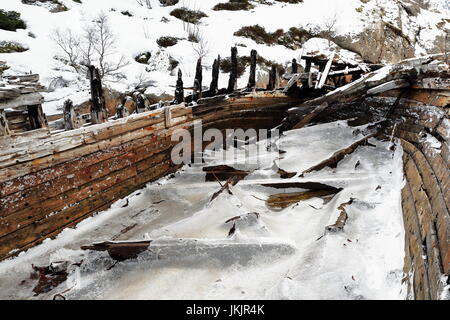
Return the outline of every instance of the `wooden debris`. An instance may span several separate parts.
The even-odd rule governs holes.
[[[231,228],[228,233],[228,237],[232,237],[235,233],[236,229],[236,225],[235,222]]]
[[[400,79],[396,80],[392,80],[370,89],[366,93],[370,95],[373,94],[377,94],[391,90],[396,89],[409,87],[411,85],[409,81],[405,79]]]
[[[21,94],[17,96],[17,97],[10,100],[3,101],[0,105],[0,109],[18,108],[19,107],[31,105],[38,105],[42,103],[43,101],[43,96],[39,93],[29,93],[25,94]]]
[[[378,87],[378,90],[382,90],[383,87],[379,87],[390,81],[394,81],[390,85],[395,84],[397,86],[400,82],[401,86],[406,85],[404,81],[415,77],[418,71],[423,72],[434,70],[432,66],[428,65],[429,59],[419,59],[408,60],[403,62],[390,70],[385,70],[367,73],[357,80],[345,86],[321,96],[302,103],[298,106],[290,109],[288,119],[292,123],[296,123],[298,118],[303,114],[305,108],[312,106],[316,106],[326,102],[330,105],[333,103],[341,101],[349,102],[353,100],[359,99],[365,95],[368,90]]]
[[[204,167],[202,170],[207,173],[206,174],[205,181],[217,181],[215,180],[223,181],[227,180],[232,177],[235,176],[241,176],[244,178],[251,172],[242,170],[238,170],[226,165],[219,165],[217,166]]]
[[[289,193],[276,194],[269,196],[266,202],[267,206],[272,209],[283,209],[291,205],[308,199],[336,194],[342,190],[337,188],[331,187],[320,190],[313,190],[301,192]]]
[[[321,77],[316,86],[316,89],[321,89],[324,85],[328,76],[328,74],[330,71],[331,66],[335,55],[335,53],[333,52],[328,61],[322,73]]]
[[[148,241],[126,242],[114,242],[108,241],[100,243],[96,243],[91,245],[86,245],[81,247],[82,250],[107,251],[111,258],[118,261],[124,261],[130,259],[135,259],[141,253],[148,249],[152,241],[150,240]]]
[[[348,215],[345,208],[349,205],[351,205],[355,199],[354,198],[350,198],[349,202],[343,203],[337,208],[340,212],[340,214],[335,224],[327,226],[325,227],[326,232],[337,232],[343,230],[344,227],[348,218]]]
[[[315,118],[324,110],[328,107],[328,103],[326,102],[323,103],[315,108],[314,109],[313,111],[305,115],[293,128],[294,129],[299,129],[303,127],[308,124]]]
[[[220,190],[214,193],[210,201],[208,202],[210,203],[216,198],[224,191],[227,190],[229,194],[231,194],[230,187],[235,185],[246,176],[242,176],[236,175],[228,179],[224,185],[222,186]]]
[[[300,78],[302,74],[298,73],[296,73],[292,75],[292,76],[285,87],[283,91],[285,93],[289,92],[291,89],[296,87],[296,84],[297,82]]]
[[[289,179],[297,175],[297,172],[288,172],[284,170],[279,168],[277,171],[277,172],[280,176],[280,178],[285,179]]]
[[[287,180],[286,181],[276,182],[266,183],[260,184],[265,187],[269,187],[278,189],[297,188],[312,190],[321,190],[329,188],[333,188],[331,186],[324,184],[316,182],[295,182]]]
[[[43,267],[39,267],[32,265],[34,272],[30,276],[31,279],[38,279],[38,283],[32,290],[35,294],[35,296],[48,292],[59,286],[59,285],[67,280],[68,273],[68,269],[71,264],[67,261],[58,261],[52,263],[48,266]],[[79,263],[72,264],[72,266],[80,267],[83,261]]]
[[[225,224],[227,224],[231,222],[236,223],[236,221],[240,220],[245,219],[251,216],[252,217],[256,217],[254,218],[259,219],[260,215],[259,213],[255,212],[251,212],[246,214],[233,217],[225,221]]]
[[[349,146],[343,149],[337,151],[329,158],[323,161],[318,164],[313,166],[308,169],[304,170],[300,176],[304,176],[304,174],[314,171],[320,170],[326,167],[336,167],[339,162],[347,155],[353,153],[357,148],[357,147],[366,143],[368,139],[374,137],[379,133],[377,131],[371,134],[370,134],[355,142]]]

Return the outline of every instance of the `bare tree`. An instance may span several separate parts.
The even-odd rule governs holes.
[[[82,59],[81,64],[85,66],[88,66],[92,64],[94,53],[94,47],[97,40],[97,37],[95,28],[92,25],[88,25],[84,30],[83,38],[84,40],[79,49],[80,49]]]
[[[335,36],[337,19],[337,14],[335,11],[334,15],[327,18],[324,23],[324,31],[323,31],[328,41],[328,46],[331,47],[331,39]]]
[[[51,35],[51,38],[63,52],[68,60],[68,65],[72,66],[77,72],[81,69],[78,63],[79,54],[80,38],[69,29],[62,31],[59,29],[54,29]]]
[[[191,33],[194,41],[192,41],[192,46],[194,50],[198,57],[198,58],[202,58],[206,57],[209,53],[210,52],[209,47],[209,43],[203,33],[202,33],[197,25],[193,25],[191,28]]]
[[[139,5],[147,7],[147,9],[152,9],[151,3],[150,0],[136,0],[136,1]]]
[[[107,15],[101,12],[93,22],[85,28],[81,37],[75,34],[69,29],[63,32],[57,29],[52,33],[51,37],[64,53],[68,61],[68,64],[74,68],[77,73],[85,72],[87,66],[97,64],[100,72],[100,77],[111,76],[117,77],[122,76],[119,70],[128,64],[124,56],[118,57],[115,45],[116,41],[115,37],[109,25]]]
[[[96,19],[94,28],[96,29],[95,33],[97,38],[95,43],[93,45],[93,50],[97,53],[98,57],[99,67],[100,71],[100,75],[102,78],[106,75],[116,75],[117,71],[128,64],[126,61],[124,56],[121,56],[117,62],[108,61],[108,57],[115,53],[115,38],[110,28],[106,14],[102,13]]]

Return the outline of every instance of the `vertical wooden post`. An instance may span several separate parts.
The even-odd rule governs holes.
[[[202,97],[202,60],[200,57],[197,62],[196,68],[196,72],[195,77],[193,89],[193,100],[196,101]]]
[[[135,92],[136,100],[136,113],[140,113],[144,112],[146,108],[145,103],[145,97],[142,93],[138,92],[136,94]]]
[[[116,114],[117,118],[124,118],[128,116],[129,114],[129,110],[126,108],[125,103],[126,100],[124,100],[124,102],[118,105],[116,109]]]
[[[3,109],[0,109],[0,136],[6,136],[11,134],[11,132],[9,128],[5,112]]]
[[[294,74],[298,73],[298,69],[297,60],[294,58],[292,61],[292,72],[290,73]]]
[[[274,90],[275,88],[276,79],[277,69],[276,65],[272,65],[271,71],[269,73],[269,82],[267,86],[267,89],[270,90]]]
[[[306,63],[305,70],[304,70],[307,75],[308,75],[308,79],[303,80],[302,82],[302,86],[305,88],[309,88],[310,86],[310,80],[311,72],[310,74],[312,63],[312,62],[310,58],[307,58],[305,59]]]
[[[227,91],[227,93],[231,93],[235,90],[236,86],[237,78],[238,65],[237,56],[237,47],[232,47],[231,50],[231,68],[229,81]]]
[[[103,96],[101,80],[100,74],[97,68],[91,65],[88,70],[88,77],[90,81],[91,93],[91,122],[95,124],[100,123],[107,121],[107,114],[105,106],[105,102]]]
[[[170,128],[172,125],[171,109],[170,106],[166,106],[164,109],[165,123],[165,128]]]
[[[72,101],[69,99],[64,102],[64,107],[63,111],[64,117],[65,130],[70,130],[75,129],[80,127],[80,122],[78,116],[75,111],[74,108]]]
[[[43,114],[42,105],[29,105],[31,106],[27,106],[28,112],[29,121],[30,121],[31,130],[33,130],[47,127],[48,125],[47,120],[44,113]]]
[[[280,69],[277,67],[275,71],[275,80],[274,89],[280,88],[281,84],[280,77]]]
[[[251,90],[255,89],[256,85],[256,73],[257,55],[257,51],[255,50],[251,50],[250,72],[247,88],[250,90]]]
[[[213,64],[212,71],[212,80],[210,86],[210,95],[212,96],[217,95],[218,91],[218,82],[220,66],[220,54],[217,59],[215,59]]]
[[[292,61],[292,73],[291,71],[292,76],[293,76],[298,73],[298,67],[297,60],[294,58]],[[297,88],[297,81],[295,81],[292,85],[292,90],[296,90]]]
[[[175,102],[179,104],[184,102],[184,89],[183,87],[182,72],[180,68],[178,71],[178,78],[176,83],[175,98]]]

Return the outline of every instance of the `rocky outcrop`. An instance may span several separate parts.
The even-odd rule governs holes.
[[[382,21],[379,21],[369,28],[355,37],[356,36],[347,36],[327,37],[341,47],[350,51],[352,51],[360,55],[364,61],[372,63],[378,63],[384,61],[392,63],[395,63],[405,59],[414,57],[415,54],[413,45],[410,39],[402,33],[402,31],[393,25]]]

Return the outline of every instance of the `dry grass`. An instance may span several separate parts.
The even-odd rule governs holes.
[[[175,9],[170,12],[170,15],[175,17],[185,22],[195,24],[199,23],[202,18],[207,17],[207,16],[204,12],[197,10],[191,10],[187,8],[183,7],[184,8],[179,8]]]
[[[279,29],[272,33],[267,32],[262,26],[258,25],[254,25],[252,26],[245,26],[240,29],[234,33],[235,36],[239,36],[249,38],[253,40],[258,44],[275,45],[282,45],[289,49],[296,50],[300,48],[305,41],[312,37],[312,36],[308,31],[294,27],[291,27],[286,33],[283,29]]]
[[[219,11],[220,10],[238,11],[239,10],[249,10],[254,8],[254,4],[253,6],[248,0],[230,0],[229,2],[221,3],[219,3],[213,7],[213,10]]]

